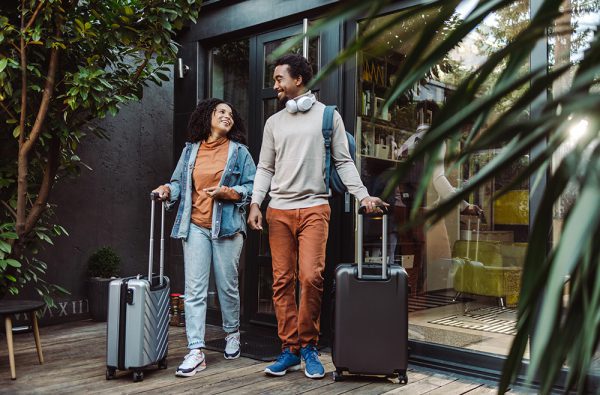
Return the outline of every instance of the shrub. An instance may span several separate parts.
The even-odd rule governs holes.
[[[91,255],[88,261],[88,273],[90,277],[97,277],[108,278],[117,276],[119,274],[121,259],[119,255],[110,247],[101,247]]]

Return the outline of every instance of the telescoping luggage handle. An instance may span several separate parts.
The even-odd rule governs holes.
[[[380,214],[366,214],[366,206],[361,206],[358,211],[358,217],[357,221],[358,233],[358,278],[362,280],[363,276],[363,215],[377,216],[382,215],[382,268],[381,279],[386,280],[387,278],[387,230],[388,226],[387,219],[388,208],[385,206],[377,206],[384,213]]]
[[[148,275],[148,280],[152,286],[152,275],[154,252],[154,235],[155,213],[155,208],[156,202],[159,197],[158,193],[152,191],[151,196],[151,218],[150,233],[149,252]],[[160,260],[159,285],[162,286],[163,284],[164,270],[164,233],[165,211],[165,203],[161,201],[161,228],[160,251]]]
[[[478,258],[479,240],[480,232],[481,216],[477,215],[476,235],[475,250],[475,256],[474,260],[478,262]],[[467,226],[469,238],[468,236],[467,241],[467,258],[470,259],[470,242],[472,237],[471,226],[471,220],[469,216]]]

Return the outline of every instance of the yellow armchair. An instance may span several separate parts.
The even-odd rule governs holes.
[[[458,293],[465,293],[499,298],[501,306],[504,306],[504,300],[508,306],[516,305],[518,301],[522,274],[522,269],[527,243],[516,243],[493,241],[475,241],[459,240],[454,243],[452,254],[453,260],[454,290]]]

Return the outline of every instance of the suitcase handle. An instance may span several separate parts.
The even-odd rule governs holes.
[[[360,206],[358,210],[358,214],[367,216],[372,217],[376,217],[382,215],[382,213],[367,213],[366,210],[366,206]],[[378,205],[374,207],[376,207],[380,209],[383,213],[384,214],[388,214],[389,210],[389,206],[379,205]]]
[[[154,253],[154,236],[155,214],[155,207],[156,203],[159,199],[159,194],[156,192],[151,192],[150,196],[151,198],[151,215],[150,234],[149,251],[148,274],[148,280],[151,286],[152,284],[152,273]],[[166,203],[162,202],[161,207],[161,228],[160,251],[159,285],[162,286],[163,284],[164,268],[164,233],[165,211],[165,204]]]
[[[358,230],[358,279],[363,279],[363,217],[368,216],[373,217],[378,216],[382,216],[382,263],[381,280],[387,280],[387,253],[388,207],[386,206],[376,206],[384,212],[381,213],[366,214],[366,206],[361,206],[358,210],[357,226]]]
[[[477,219],[477,223],[476,227],[477,233],[476,232],[475,254],[475,261],[478,261],[478,256],[479,242],[480,230],[481,218],[478,214]],[[468,234],[469,236],[467,240],[467,258],[470,259],[470,244],[472,233],[470,229],[471,225],[471,221],[469,216],[467,227],[468,230],[469,228]]]

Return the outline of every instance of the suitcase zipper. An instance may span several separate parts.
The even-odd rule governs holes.
[[[120,295],[120,303],[118,335],[118,370],[125,370],[125,346],[126,324],[126,308],[127,304],[128,284],[128,280],[124,279],[121,284]]]

